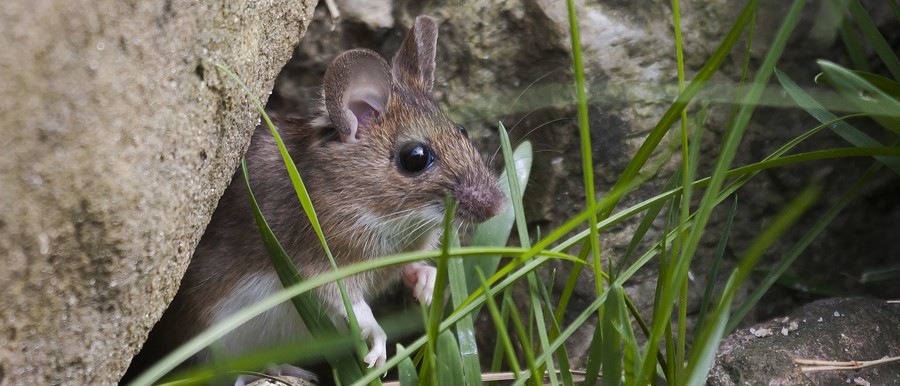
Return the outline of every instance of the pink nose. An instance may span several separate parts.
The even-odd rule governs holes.
[[[454,197],[459,203],[459,207],[458,214],[467,220],[479,223],[484,221],[494,216],[504,209],[505,202],[505,197],[496,184],[492,181],[479,181],[463,180],[458,184],[454,190]]]

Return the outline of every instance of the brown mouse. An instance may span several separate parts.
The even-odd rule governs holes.
[[[307,187],[330,248],[338,265],[347,265],[391,254],[436,247],[441,229],[446,194],[458,201],[457,220],[476,224],[500,212],[505,200],[493,175],[467,137],[466,130],[448,119],[431,95],[434,77],[438,25],[431,17],[419,16],[390,64],[374,51],[356,49],[342,53],[329,65],[324,78],[324,103],[316,116],[273,117],[274,122]],[[195,252],[176,297],[150,335],[139,358],[158,358],[228,316],[282,289],[263,246],[253,217],[242,175],[239,169],[220,201],[210,223]],[[265,124],[257,127],[246,155],[250,182],[265,218],[303,276],[312,277],[333,270],[299,203],[270,130]],[[436,270],[422,262],[373,270],[343,279],[351,305],[371,349],[363,360],[370,366],[381,366],[386,360],[386,335],[373,316],[366,300],[403,278],[421,302],[430,304]],[[292,304],[285,303],[250,321],[221,339],[226,354],[235,355],[269,345],[300,340],[308,333]],[[346,319],[345,309],[335,282],[316,289],[316,294],[333,320]],[[200,352],[193,361],[206,361],[209,352]]]

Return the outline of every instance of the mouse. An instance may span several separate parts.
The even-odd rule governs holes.
[[[433,97],[438,22],[430,16],[418,16],[390,62],[369,49],[353,49],[336,56],[325,72],[320,106],[304,114],[272,114],[272,119],[306,186],[333,257],[340,267],[389,255],[438,247],[447,195],[458,203],[454,222],[475,225],[501,212],[506,202],[496,178],[470,140],[464,127],[450,120]],[[260,237],[241,170],[236,170],[199,242],[173,301],[151,332],[135,363],[144,358],[159,358],[216,323],[282,289]],[[245,156],[250,184],[264,217],[304,278],[314,277],[333,270],[300,204],[275,140],[265,122],[255,129]],[[373,315],[369,300],[403,281],[422,304],[431,304],[437,269],[423,261],[367,271],[343,279],[349,301],[369,350],[362,360],[371,368],[385,364],[387,335]],[[217,353],[237,355],[275,344],[302,340],[310,334],[294,308],[288,301],[251,320],[222,338]],[[347,314],[338,287],[333,281],[314,290],[327,316],[346,324]],[[193,357],[192,364],[211,360],[208,348]]]

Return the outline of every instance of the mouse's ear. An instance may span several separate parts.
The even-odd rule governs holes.
[[[325,106],[330,119],[344,142],[357,142],[364,133],[370,129],[376,118],[384,113],[391,95],[391,75],[387,62],[375,52],[363,49],[354,49],[343,53],[333,60],[326,71],[324,79],[324,92]]]
[[[392,59],[392,66],[395,83],[410,87],[417,91],[430,92],[434,82],[435,60],[438,31],[437,22],[430,16],[418,16],[413,26],[408,32],[399,50]]]

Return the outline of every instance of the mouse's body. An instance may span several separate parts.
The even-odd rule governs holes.
[[[274,122],[306,185],[333,256],[340,266],[388,255],[437,246],[444,210],[444,198],[448,194],[460,203],[456,216],[461,221],[480,222],[501,211],[504,199],[496,182],[461,127],[448,120],[430,94],[433,83],[437,25],[432,18],[419,17],[390,65],[371,50],[351,50],[339,56],[329,67],[324,80],[324,105],[319,114],[311,117],[274,117]],[[174,300],[152,332],[141,356],[153,358],[165,353],[237,311],[263,299],[282,288],[262,244],[240,169],[224,194],[196,251]],[[265,123],[256,129],[246,156],[251,186],[267,222],[304,277],[312,277],[333,270],[298,200],[275,141]],[[370,270],[343,280],[364,337],[369,339],[371,350],[364,360],[371,366],[384,364],[386,337],[365,300],[403,279],[421,302],[429,303],[435,279],[435,268],[419,263]],[[285,303],[253,319],[222,339],[225,354],[240,354],[257,348],[303,339],[308,332],[291,304]],[[329,283],[315,290],[327,313],[336,321],[347,317],[336,283]],[[208,354],[200,353],[196,359],[203,362]]]

